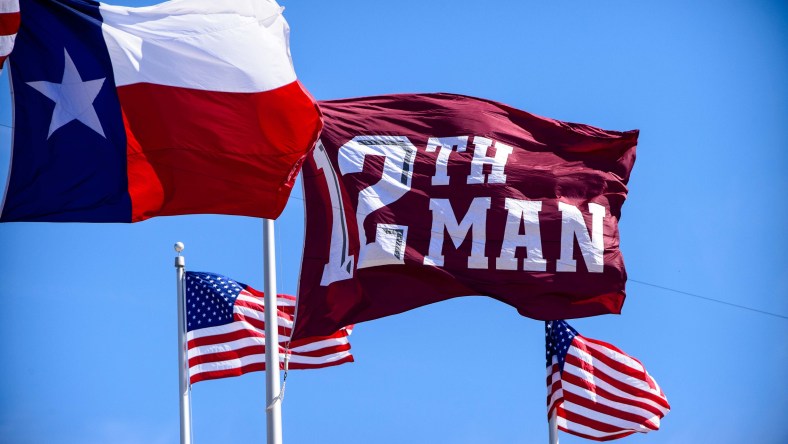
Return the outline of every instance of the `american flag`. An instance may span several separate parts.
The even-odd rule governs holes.
[[[547,395],[548,419],[556,415],[558,429],[585,438],[600,441],[614,440],[637,432],[644,433],[659,429],[661,418],[666,415],[670,408],[664,393],[638,360],[627,355],[617,348],[607,343],[582,336],[564,321],[546,321]]]
[[[2,72],[4,62],[13,49],[15,38],[20,25],[20,16],[18,0],[4,0],[0,2],[0,72]]]
[[[186,322],[189,375],[191,383],[206,380],[240,375],[248,372],[265,370],[265,322],[263,293],[227,277],[212,273],[198,272],[186,272]],[[341,329],[332,335],[302,339],[291,343],[289,351],[289,369],[312,369],[338,365],[353,361],[348,338],[352,330],[351,326]],[[285,347],[291,334],[296,297],[287,295],[277,295],[280,368],[284,368]]]

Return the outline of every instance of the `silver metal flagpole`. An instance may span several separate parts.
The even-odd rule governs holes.
[[[188,377],[187,358],[187,346],[185,328],[185,258],[180,254],[184,248],[183,243],[178,242],[173,246],[178,255],[175,259],[177,285],[178,329],[178,353],[179,385],[180,407],[180,444],[192,444],[191,431],[191,409],[190,386]]]
[[[276,278],[274,221],[270,219],[264,219],[263,231],[264,269],[265,340],[266,362],[266,402],[267,444],[282,444],[282,438],[279,350]]]
[[[558,412],[554,411],[553,415],[550,416],[549,423],[549,444],[559,444],[558,436],[557,419],[557,413]]]

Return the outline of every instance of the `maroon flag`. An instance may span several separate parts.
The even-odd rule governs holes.
[[[329,334],[346,325],[387,316],[457,296],[485,295],[514,306],[522,315],[543,320],[619,313],[625,297],[626,273],[619,248],[618,221],[634,159],[638,131],[617,132],[540,117],[492,101],[450,94],[405,94],[320,102],[325,124],[320,140],[303,167],[306,208],[306,233],[295,337]]]

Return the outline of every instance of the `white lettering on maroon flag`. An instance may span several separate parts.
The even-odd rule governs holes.
[[[604,441],[620,438],[638,432],[645,433],[659,429],[661,419],[668,413],[670,408],[665,395],[640,362],[610,344],[581,336],[564,321],[548,321],[545,326],[546,338],[548,419],[556,414],[558,428],[563,431],[589,439]]]
[[[342,326],[386,316],[458,296],[486,295],[516,307],[521,314],[543,320],[619,313],[625,297],[626,272],[619,247],[618,223],[637,144],[638,131],[618,132],[544,118],[491,101],[449,94],[405,94],[321,102],[325,125],[313,154],[304,162],[304,190],[306,205],[306,231],[295,338],[329,333]]]
[[[416,150],[407,137],[369,136],[358,136],[341,147],[339,153],[339,167],[343,175],[362,172],[367,156],[382,156],[384,160],[383,172],[379,181],[371,184],[359,192],[356,218],[361,248],[359,253],[358,268],[362,268],[390,264],[402,264],[404,259],[403,250],[408,227],[387,225],[383,229],[377,228],[374,242],[368,243],[364,226],[367,216],[376,211],[394,203],[411,189],[411,179]],[[398,242],[400,248],[395,248]]]

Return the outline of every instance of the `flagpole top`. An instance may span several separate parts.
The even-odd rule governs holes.
[[[175,267],[178,268],[184,268],[185,266],[185,259],[181,254],[181,253],[184,249],[185,248],[183,243],[181,242],[176,242],[174,245],[174,250],[176,251],[177,255],[175,258]]]

